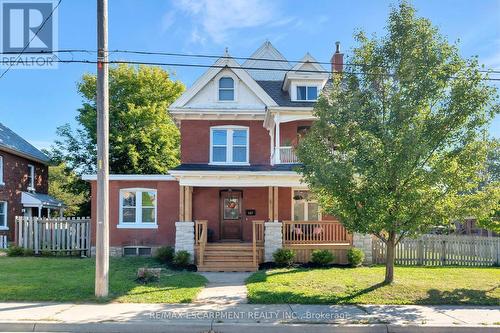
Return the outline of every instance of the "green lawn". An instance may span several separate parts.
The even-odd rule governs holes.
[[[395,283],[386,286],[380,283],[384,278],[384,266],[375,267],[347,268],[315,269],[280,269],[258,272],[247,278],[248,297],[250,303],[290,303],[313,304],[424,304],[463,304],[486,305],[500,305],[500,268],[429,267],[395,267]]]
[[[91,259],[66,258],[0,257],[0,301],[49,301],[72,302],[89,302],[97,301],[94,295],[94,275],[95,261]],[[197,273],[163,271],[158,282],[145,285],[138,284],[134,281],[138,267],[160,267],[152,258],[110,258],[110,297],[105,301],[148,303],[182,303],[191,302],[206,283],[206,279]]]

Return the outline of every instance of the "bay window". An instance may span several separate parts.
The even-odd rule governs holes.
[[[157,228],[157,192],[153,189],[122,189],[120,192],[120,215],[118,227],[121,228]]]
[[[210,137],[211,137],[210,150],[210,164],[249,164],[249,141],[248,128],[240,126],[218,126],[216,127],[212,127]]]

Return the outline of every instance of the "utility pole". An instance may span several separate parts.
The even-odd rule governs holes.
[[[109,217],[108,211],[109,207],[109,126],[109,102],[108,79],[108,22],[107,18],[108,12],[108,5],[107,0],[97,0],[97,40],[98,44],[97,63],[97,154],[97,196],[96,201],[97,205],[96,230],[96,264],[95,287],[95,295],[98,297],[104,297],[108,296],[109,274]]]

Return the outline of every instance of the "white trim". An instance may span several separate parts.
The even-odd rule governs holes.
[[[144,174],[146,175],[138,174],[114,174],[109,176],[109,180],[114,181],[118,180],[129,181],[174,181],[177,179],[170,174],[164,175],[154,175]],[[93,181],[97,180],[97,175],[83,175],[81,180],[89,181]]]
[[[319,204],[317,200],[311,200],[307,201],[303,200],[299,200],[304,204],[304,221],[309,221],[308,216],[308,204],[306,203],[316,203],[318,206],[318,220],[321,221],[322,219],[322,215],[321,210]],[[291,216],[292,222],[294,219],[294,215],[295,217],[294,210],[294,202],[297,200],[294,200],[294,192],[297,191],[311,191],[306,187],[293,187],[291,190]]]
[[[5,185],[3,176],[4,174],[4,160],[3,155],[0,155],[0,185]]]
[[[250,145],[249,147],[250,139],[249,141],[250,132],[249,127],[245,126],[231,125],[223,125],[221,126],[214,126],[210,127],[209,164],[214,165],[249,165],[249,155]],[[246,130],[246,161],[242,162],[233,162],[233,151],[234,147],[233,140],[233,134],[234,130]],[[217,161],[213,161],[213,132],[217,130],[226,130],[226,162]]]
[[[0,201],[0,204],[4,204],[4,221],[3,225],[0,225],[0,230],[9,230],[8,223],[8,202],[6,201]]]
[[[119,228],[128,228],[151,229],[156,229],[158,222],[158,195],[156,189],[146,188],[123,188],[119,190],[119,220],[117,226]],[[142,222],[142,192],[154,192],[155,198],[154,212],[155,214],[155,223]],[[123,205],[122,194],[125,192],[136,192],[136,203],[135,208],[136,212],[135,217],[135,222],[123,222]],[[137,193],[141,193],[141,195],[137,195]],[[150,206],[145,208],[151,208]]]
[[[35,166],[31,164],[28,164],[28,180],[30,180],[28,186],[27,190],[30,191],[34,191],[35,189],[35,178],[36,174],[35,170]]]
[[[184,186],[213,187],[265,187],[269,186],[286,187],[297,187],[304,186],[301,179],[301,175],[292,171],[229,171],[171,171],[179,179],[179,185]]]
[[[270,106],[277,106],[276,102],[263,90],[249,74],[246,70],[241,69],[241,65],[228,55],[220,58],[215,62],[214,66],[207,70],[203,75],[199,77],[193,85],[180,96],[177,100],[173,102],[169,108],[169,110],[181,108],[183,107],[220,72],[225,69],[224,66],[231,68],[231,71],[260,98],[265,105]]]

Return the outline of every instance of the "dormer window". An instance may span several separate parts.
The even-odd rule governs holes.
[[[296,100],[299,101],[316,101],[318,97],[318,87],[316,86],[297,86],[297,96]]]
[[[249,141],[248,128],[240,126],[217,126],[211,128],[210,164],[248,164],[249,158]]]
[[[223,77],[219,79],[219,101],[234,101],[234,82],[233,78],[229,77]]]

